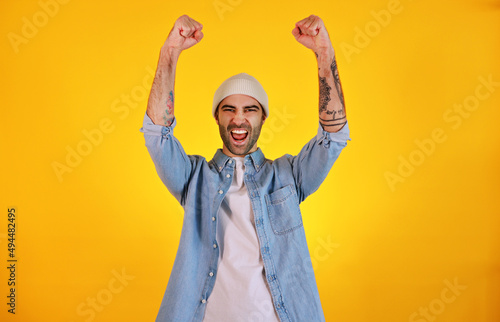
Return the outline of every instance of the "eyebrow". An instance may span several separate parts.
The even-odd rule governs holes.
[[[245,106],[242,108],[255,108],[259,109],[260,107],[256,105],[248,105],[250,106]],[[227,104],[224,105],[220,108],[228,107],[232,108],[236,108],[235,106]]]

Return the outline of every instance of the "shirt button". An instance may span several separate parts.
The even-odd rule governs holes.
[[[213,244],[213,248],[216,249],[217,247],[217,245],[215,244]]]
[[[209,275],[211,277],[213,277],[214,273],[212,272],[210,272]]]
[[[219,190],[218,192],[219,194],[223,194],[223,190]]]
[[[206,303],[206,300],[204,299],[203,298],[201,302],[204,304]]]
[[[232,164],[232,160],[230,160],[229,159],[228,164]]]
[[[219,166],[219,170],[222,170],[222,166]]]
[[[212,221],[215,221],[216,219],[216,217],[212,217]]]
[[[226,177],[229,178],[232,176],[229,174],[227,174]]]

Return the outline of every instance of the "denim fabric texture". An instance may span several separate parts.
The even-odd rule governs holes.
[[[307,243],[299,204],[320,187],[349,138],[348,123],[338,133],[328,133],[319,125],[318,132],[302,149],[297,156],[286,155],[274,160],[267,160],[260,149],[245,156],[244,161],[246,169],[244,179],[254,213],[255,225],[265,269],[265,276],[270,289],[274,307],[281,321],[325,321]],[[170,192],[180,203],[185,211],[180,241],[174,264],[156,321],[202,321],[207,303],[217,277],[219,251],[216,238],[217,216],[220,205],[231,184],[235,164],[234,160],[219,149],[210,161],[201,156],[187,154],[173,133],[177,120],[170,126],[155,125],[146,113],[141,130],[144,134],[146,145],[160,178]]]

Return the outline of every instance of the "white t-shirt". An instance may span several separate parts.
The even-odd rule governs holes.
[[[217,239],[219,247],[219,260],[217,276],[213,290],[207,301],[207,306],[203,322],[214,322],[263,321],[268,322],[279,321],[273,305],[269,288],[265,279],[263,262],[260,253],[259,243],[254,222],[254,216],[250,201],[244,181],[244,157],[234,157],[236,164],[232,183],[222,203],[218,214]]]

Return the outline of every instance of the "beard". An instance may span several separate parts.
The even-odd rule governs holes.
[[[219,123],[219,132],[224,145],[231,153],[237,156],[244,156],[248,154],[250,150],[254,147],[260,135],[261,130],[263,123],[262,121],[257,127],[253,128],[247,124],[243,124],[239,126],[234,125],[231,124],[226,128]],[[232,137],[231,132],[233,128],[241,128],[247,130],[248,133],[245,139],[246,143],[242,145],[235,145]]]

